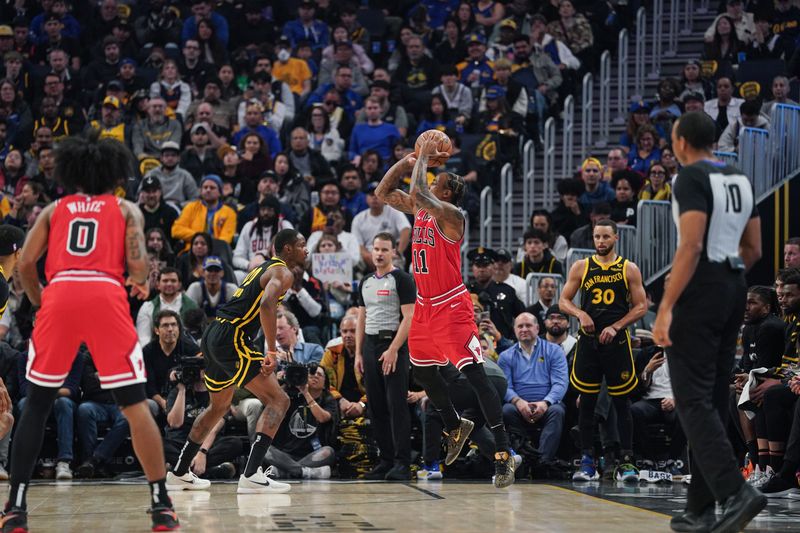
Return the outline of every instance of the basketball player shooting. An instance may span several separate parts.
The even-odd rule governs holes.
[[[510,452],[508,437],[503,423],[500,399],[488,380],[483,367],[483,359],[470,297],[461,277],[460,249],[466,221],[457,206],[463,196],[465,184],[462,177],[448,172],[438,173],[429,188],[427,180],[427,167],[440,165],[449,158],[450,139],[441,132],[429,129],[418,138],[415,151],[396,163],[385,175],[376,190],[376,195],[386,203],[401,211],[415,216],[412,244],[413,271],[418,291],[408,343],[414,376],[444,420],[447,450],[445,464],[450,464],[457,459],[474,426],[472,421],[460,418],[451,401],[446,385],[437,368],[452,362],[467,378],[478,396],[483,413],[494,435],[496,445],[494,485],[499,488],[510,486],[514,481],[514,462]],[[399,179],[410,171],[413,175],[409,194],[398,189]]]

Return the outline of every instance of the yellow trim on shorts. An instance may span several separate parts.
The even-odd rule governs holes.
[[[575,366],[578,356],[578,345],[580,342],[580,335],[575,345],[575,354],[573,357],[572,368],[570,374],[570,382],[578,391],[589,394],[599,393],[601,387],[601,383],[591,384],[580,381],[575,374]]]
[[[610,396],[622,396],[627,394],[634,390],[638,384],[638,378],[636,374],[634,359],[632,353],[631,343],[629,331],[626,329],[625,331],[632,371],[631,376],[627,382],[622,385],[612,387],[608,386],[608,392]],[[623,390],[616,390],[621,389]]]

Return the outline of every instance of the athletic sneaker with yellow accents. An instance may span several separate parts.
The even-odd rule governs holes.
[[[445,461],[445,465],[450,465],[458,458],[474,427],[474,423],[467,419],[461,417],[459,427],[447,434],[445,439],[447,452]]]
[[[514,457],[507,451],[495,453],[495,467],[494,484],[496,488],[505,488],[513,484],[515,480],[515,473],[516,463]]]
[[[636,483],[640,480],[639,469],[630,462],[624,462],[616,467],[614,477],[615,481],[620,481],[628,483]]]

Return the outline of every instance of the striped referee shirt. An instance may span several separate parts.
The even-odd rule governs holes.
[[[397,331],[399,324],[402,319],[401,305],[413,304],[416,298],[416,287],[412,276],[402,270],[396,269],[383,276],[373,273],[364,278],[359,287],[359,307],[364,306],[366,311],[365,322],[365,333],[369,335],[376,335],[381,331]]]

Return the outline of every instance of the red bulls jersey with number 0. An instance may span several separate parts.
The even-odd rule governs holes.
[[[461,241],[454,241],[446,237],[432,216],[428,215],[425,209],[421,209],[417,213],[414,223],[412,241],[412,269],[419,295],[425,298],[432,298],[446,293],[463,284],[461,269]]]
[[[91,196],[80,194],[76,194],[57,199],[50,221],[50,228],[45,272],[48,282],[57,274],[72,271],[95,271],[109,276],[122,284],[125,267],[125,242],[126,222],[120,206],[120,199],[112,195]]]

